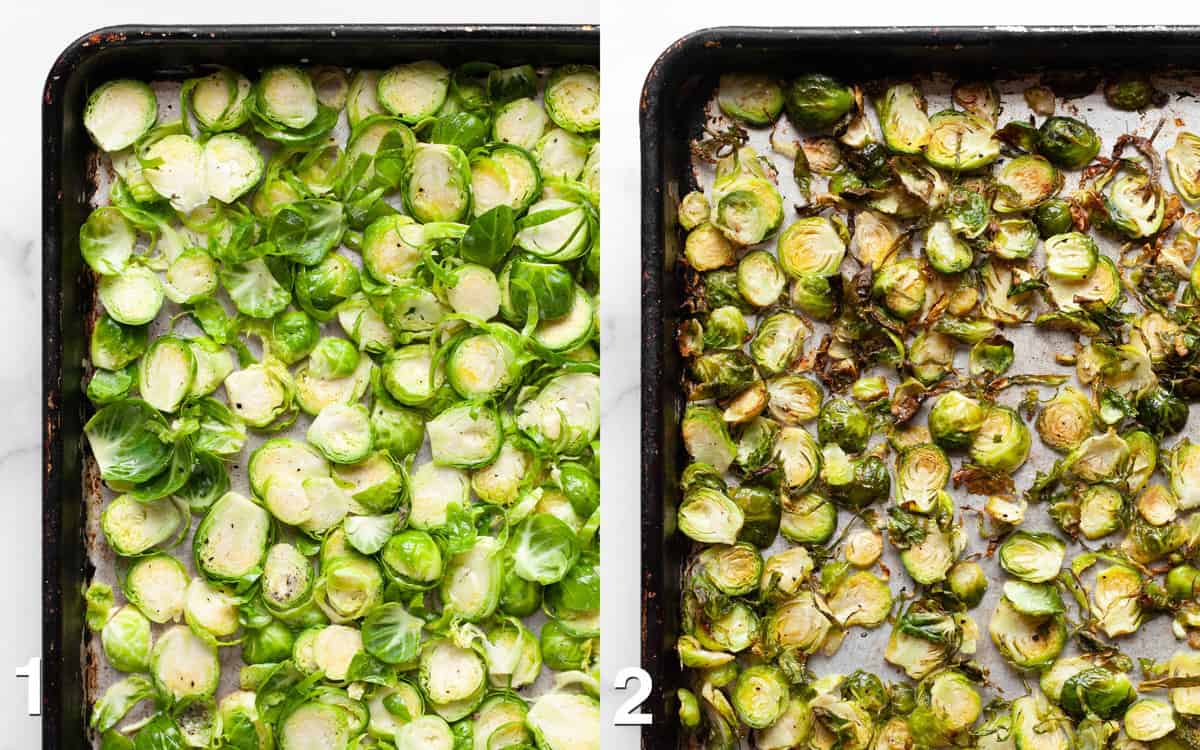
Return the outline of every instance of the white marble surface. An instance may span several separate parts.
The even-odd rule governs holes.
[[[1200,21],[1200,10],[1167,2],[1139,7],[1025,0],[988,4],[948,2],[894,3],[866,0],[850,5],[835,3],[731,3],[726,0],[465,0],[434,3],[358,0],[351,2],[276,0],[211,0],[175,3],[126,0],[59,0],[55,2],[11,3],[5,14],[7,33],[0,54],[5,115],[0,120],[0,311],[8,333],[0,367],[0,492],[5,516],[0,524],[0,588],[5,616],[0,618],[0,750],[29,750],[40,745],[40,724],[25,714],[25,681],[13,678],[14,670],[40,651],[41,410],[40,103],[45,74],[59,51],[79,35],[101,26],[122,23],[299,23],[303,22],[478,23],[599,23],[603,24],[604,130],[604,295],[602,316],[604,477],[603,596],[604,748],[635,748],[638,730],[613,728],[607,721],[623,695],[606,686],[618,668],[637,663],[639,656],[639,415],[640,279],[638,97],[647,69],[668,44],[693,29],[721,25],[930,25],[1124,23],[1194,24]]]

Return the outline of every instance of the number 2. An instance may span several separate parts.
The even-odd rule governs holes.
[[[628,683],[632,680],[637,680],[637,687],[635,691],[617,710],[614,717],[614,724],[619,726],[642,725],[650,725],[653,719],[652,714],[640,712],[641,706],[650,695],[652,687],[652,681],[650,676],[645,670],[638,667],[625,667],[618,672],[613,683],[614,689],[623,691],[628,689]]]

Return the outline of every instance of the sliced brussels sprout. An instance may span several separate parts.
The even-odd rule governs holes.
[[[396,583],[402,590],[427,590],[433,586],[441,579],[444,568],[444,563],[441,549],[429,533],[415,529],[408,529],[391,537],[385,546],[380,557],[384,569],[390,580]]]
[[[271,611],[284,612],[295,609],[306,602],[310,597],[313,581],[313,573],[311,565],[307,558],[293,545],[281,542],[274,545],[269,549],[263,568],[261,593],[264,603]]]
[[[986,120],[974,114],[946,109],[929,117],[930,134],[924,150],[925,157],[933,166],[954,171],[974,171],[998,159],[1000,152],[1000,141],[994,137],[994,119]]]
[[[167,200],[174,209],[184,214],[206,205],[210,197],[205,164],[205,149],[189,135],[160,128],[139,143],[136,149],[145,179],[158,195]]]
[[[1047,118],[1039,128],[1037,146],[1038,152],[1058,166],[1067,169],[1078,169],[1092,161],[1099,152],[1101,144],[1099,137],[1089,125],[1074,118],[1061,116]]]
[[[980,603],[988,587],[988,580],[980,565],[972,561],[959,561],[952,566],[947,575],[947,580],[954,595],[968,608],[973,608]]]
[[[1103,435],[1088,437],[1068,455],[1063,464],[1063,470],[1069,476],[1077,477],[1086,482],[1097,482],[1110,479],[1119,474],[1123,474],[1129,460],[1129,446],[1111,429]]]
[[[767,316],[760,321],[749,346],[751,355],[762,373],[769,376],[782,373],[801,354],[804,343],[810,332],[808,324],[797,315],[784,311],[780,311]]]
[[[808,275],[827,276],[836,275],[845,255],[846,247],[845,241],[835,228],[831,221],[823,217],[808,217],[799,220],[788,226],[780,236],[778,242],[778,252],[779,262],[783,270],[795,280]]]
[[[1176,722],[1174,710],[1169,703],[1151,698],[1144,698],[1134,701],[1125,712],[1122,719],[1123,728],[1130,739],[1141,742],[1150,742],[1161,739],[1175,730]]]
[[[817,604],[813,594],[805,591],[769,611],[762,625],[762,631],[768,646],[782,650],[796,649],[803,653],[810,654],[815,652],[822,646],[833,625]]]
[[[1120,297],[1122,288],[1119,273],[1113,261],[1106,256],[1101,255],[1092,273],[1082,280],[1070,281],[1049,277],[1049,290],[1052,301],[1059,309],[1066,312],[1078,312],[1085,305],[1095,305],[1110,306],[1116,303]]]
[[[958,273],[970,267],[974,259],[974,255],[969,245],[953,233],[950,222],[945,221],[936,221],[927,228],[924,240],[924,253],[931,266],[940,273],[951,274]],[[886,267],[881,271],[881,275],[887,271]]]
[[[945,580],[957,557],[965,545],[965,539],[959,529],[944,531],[938,529],[931,519],[925,519],[918,524],[923,528],[924,534],[920,540],[900,552],[901,561],[909,575],[920,584],[929,585]]]
[[[1048,159],[1035,155],[1021,155],[1005,163],[997,177],[997,189],[992,208],[999,213],[1011,213],[1033,209],[1054,196],[1062,188],[1063,176]]]
[[[340,703],[312,700],[288,706],[285,714],[280,717],[276,731],[278,746],[282,748],[303,747],[307,744],[323,747],[346,747],[355,733],[356,720],[348,710]],[[402,727],[401,734],[406,734]]]
[[[1167,149],[1165,153],[1166,162],[1173,186],[1183,200],[1190,204],[1194,204],[1200,201],[1200,137],[1186,131],[1182,131],[1177,134],[1174,145]]]
[[[897,460],[896,475],[900,504],[907,509],[923,513],[931,512],[939,495],[949,481],[951,468],[949,460],[941,449],[932,444],[919,444],[903,450]]]
[[[1092,540],[1099,539],[1119,529],[1123,525],[1122,514],[1125,507],[1125,500],[1120,491],[1108,485],[1091,485],[1083,489],[1079,503],[1079,531],[1087,539]]]
[[[333,466],[334,481],[323,478],[308,480],[310,484],[319,484],[320,491],[316,494],[335,498],[340,494],[349,493],[352,500],[370,512],[385,513],[393,510],[399,498],[399,493],[405,481],[401,468],[389,452],[376,450],[359,463]]]
[[[104,83],[89,95],[83,114],[84,126],[96,145],[106,152],[116,152],[133,145],[154,126],[158,115],[157,99],[151,87],[144,82],[128,79],[119,79]]]
[[[590,148],[589,139],[561,128],[552,128],[539,139],[532,149],[532,154],[537,164],[537,168],[543,177],[556,179],[579,180],[585,167]]]
[[[495,411],[482,404],[459,404],[446,410],[427,423],[426,428],[429,436],[433,460],[440,465],[464,468],[477,468],[491,463],[499,453],[504,438],[498,415]]]
[[[189,627],[176,625],[159,635],[151,659],[151,670],[156,686],[174,702],[214,697],[220,676],[220,666],[216,647],[209,644],[193,633]]]
[[[310,426],[306,435],[308,442],[330,461],[341,464],[351,464],[363,460],[372,451],[372,434],[369,415],[365,407],[358,404],[352,405],[332,404],[322,409]]]
[[[755,746],[761,750],[783,750],[804,745],[812,736],[814,728],[813,713],[806,701],[796,695],[789,699],[784,711],[777,720],[768,727],[754,732]]]
[[[785,97],[783,89],[777,81],[766,75],[753,73],[728,73],[721,75],[718,85],[718,105],[723,113],[752,126],[762,126],[769,125],[777,119],[784,107]],[[789,94],[795,89],[789,88]]]
[[[758,586],[763,573],[763,562],[760,553],[753,545],[743,542],[732,545],[709,547],[698,557],[698,561],[709,580],[723,593],[730,596],[740,596],[754,591]]]
[[[691,490],[686,493],[677,511],[677,522],[679,530],[693,540],[704,543],[734,544],[745,520],[741,510],[729,497],[719,490],[702,487]]]
[[[903,154],[918,154],[929,144],[933,134],[933,129],[927,112],[925,99],[920,90],[912,84],[904,83],[889,87],[878,104],[879,117],[885,143],[892,152]]]
[[[106,276],[119,274],[127,268],[133,255],[137,237],[134,226],[127,220],[119,209],[111,206],[104,206],[94,210],[80,228],[79,233],[80,252],[88,266],[98,273]]]
[[[532,149],[549,126],[549,119],[545,110],[536,100],[526,97],[522,97],[509,102],[497,109],[493,117],[492,134],[495,141],[514,145],[527,150]]]
[[[918,690],[918,704],[909,721],[917,740],[943,743],[951,741],[971,728],[981,715],[983,706],[981,697],[965,675],[955,670],[944,670],[931,675],[923,680]]]
[[[780,529],[785,538],[800,544],[823,544],[833,537],[837,526],[837,508],[827,498],[815,493],[810,493],[797,498],[785,497],[782,510]]]
[[[756,665],[741,671],[732,692],[732,704],[741,722],[751,728],[764,729],[772,725],[782,716],[788,705],[789,693],[789,683],[778,668],[766,665]]]
[[[934,330],[927,329],[918,333],[909,346],[908,364],[916,381],[924,385],[932,386],[944,379],[953,361],[958,343],[949,336]]]
[[[117,610],[105,624],[101,632],[101,640],[103,651],[113,668],[123,672],[149,672],[152,636],[150,620],[135,607],[126,606]]]
[[[1021,669],[1036,669],[1050,665],[1058,656],[1066,644],[1067,632],[1061,615],[1035,617],[1021,613],[1002,597],[989,622],[989,632],[993,642],[1006,660]]]
[[[1053,585],[1048,583],[1030,583],[1020,580],[1005,582],[1003,589],[1005,600],[1019,613],[1036,617],[1056,615],[1066,612],[1059,590]]]
[[[1080,280],[1089,276],[1094,270],[1098,261],[1099,251],[1094,241],[1087,235],[1077,232],[1052,236],[1045,241],[1046,260],[1046,272],[1057,279],[1070,280]]]
[[[1112,565],[1097,574],[1094,590],[1092,594],[1093,612],[1097,619],[1100,627],[1108,637],[1115,637],[1136,632],[1140,626],[1143,618],[1143,612],[1139,601],[1142,587],[1142,577],[1135,569],[1122,565]]]
[[[1170,479],[1170,489],[1178,501],[1180,510],[1190,510],[1200,505],[1200,487],[1196,484],[1200,477],[1200,445],[1192,444],[1188,438],[1183,438],[1170,453],[1165,469]]]
[[[446,572],[441,585],[441,595],[444,605],[452,608],[460,616],[470,621],[477,621],[485,619],[495,612],[499,600],[502,574],[502,547],[496,539],[489,537],[479,537],[469,550],[450,557],[447,561]]]
[[[778,229],[783,219],[782,197],[774,184],[767,177],[757,154],[751,147],[743,147],[735,153],[722,159],[717,166],[717,174],[712,193],[713,212],[712,221],[731,241],[741,245],[753,245],[764,240]]]
[[[1151,236],[1158,232],[1162,224],[1165,210],[1165,199],[1160,186],[1152,180],[1150,174],[1132,162],[1126,162],[1114,173],[1108,173],[1108,183],[1103,185],[1104,177],[1097,184],[1104,190],[1103,201],[1111,225],[1128,237],[1135,239]]]
[[[759,250],[746,255],[738,262],[737,273],[738,289],[747,302],[758,308],[768,307],[776,303],[781,297],[786,286],[787,280],[778,262],[773,255],[765,251]]]
[[[138,371],[138,389],[145,401],[161,411],[174,413],[191,392],[197,368],[197,361],[187,340],[173,336],[163,336],[154,341],[140,360]]]
[[[910,320],[922,310],[925,304],[927,284],[919,263],[915,259],[905,258],[886,265],[876,274],[872,286],[872,294],[889,313],[903,320]],[[937,264],[930,262],[936,269]]]
[[[900,626],[893,629],[884,654],[885,660],[899,667],[912,679],[922,679],[935,671],[945,663],[949,654],[947,650],[960,641],[961,633],[953,618],[943,613],[916,612],[911,610],[900,619]]]
[[[144,266],[133,265],[122,270],[119,274],[102,276],[98,284],[98,296],[108,315],[116,322],[131,326],[140,326],[154,320],[162,306],[165,294],[161,280],[153,271]]]
[[[587,694],[559,690],[546,693],[534,701],[526,717],[526,724],[534,736],[537,746],[546,750],[600,750],[600,701]]]
[[[450,72],[436,61],[418,61],[411,63],[394,66],[379,76],[375,94],[378,102],[388,112],[408,123],[415,123],[436,113],[446,100],[450,81]]]
[[[588,372],[569,372],[553,377],[543,385],[536,395],[520,404],[516,417],[517,427],[538,445],[557,447],[561,453],[570,454],[578,452],[598,436],[600,415],[599,376]],[[499,449],[498,441],[495,450],[483,464],[489,463]]]
[[[206,640],[232,636],[239,630],[237,598],[228,591],[210,584],[202,578],[194,578],[187,589],[185,608],[185,617],[188,623],[196,633]]]
[[[844,118],[854,106],[854,94],[849,87],[826,75],[820,74],[805,74],[789,82],[784,91],[784,106],[789,119],[798,129],[812,131],[825,131],[830,129]]]
[[[186,591],[189,582],[187,571],[179,561],[167,554],[155,554],[135,561],[125,573],[122,590],[129,602],[152,622],[161,624],[178,620],[182,615],[185,607]]]
[[[523,212],[531,206],[541,193],[543,176],[534,155],[520,145],[494,145],[485,151],[475,150],[470,155],[472,178],[473,216],[481,217],[500,205],[507,206],[516,212]],[[546,150],[548,143],[540,139],[529,147],[544,144],[540,155],[544,160],[548,155]]]
[[[216,581],[243,582],[259,576],[267,551],[267,545],[271,532],[270,514],[263,508],[236,492],[230,492],[215,502],[198,526],[194,538],[193,550],[197,570]]]
[[[986,410],[983,421],[974,435],[969,447],[971,460],[976,464],[988,470],[1011,473],[1017,470],[1027,459],[1031,444],[1029,430],[1016,412],[1006,407],[994,405]]]
[[[1043,405],[1036,422],[1036,427],[1043,442],[1048,446],[1060,452],[1068,452],[1078,448],[1083,441],[1092,434],[1096,420],[1091,403],[1085,395],[1071,386],[1065,386],[1056,393],[1054,397]]]
[[[835,288],[826,277],[813,274],[808,274],[794,280],[790,289],[789,300],[794,307],[811,318],[818,320],[827,320],[834,316],[837,309],[837,302]]]
[[[891,611],[893,600],[888,584],[869,571],[857,571],[844,578],[833,591],[828,600],[829,610],[841,627],[859,626],[867,628],[879,627]]]
[[[1066,750],[1073,746],[1073,736],[1068,719],[1058,708],[1052,705],[1039,693],[1019,697],[1013,701],[1011,708],[1012,724],[1012,732],[1016,748],[1023,750]]]
[[[594,133],[600,129],[600,73],[595,67],[583,65],[568,65],[556,68],[547,81],[544,93],[544,102],[547,115],[560,127],[575,133]]]
[[[999,549],[999,559],[1001,567],[1010,574],[1024,581],[1032,583],[1040,583],[1052,580],[1057,576],[1062,567],[1066,551],[1065,544],[1057,537],[1050,533],[1018,531],[1006,539]]]
[[[405,205],[412,216],[419,222],[459,222],[469,215],[471,200],[471,173],[469,161],[461,149],[454,145],[421,143],[417,146],[405,174],[403,189]],[[381,90],[385,79],[381,79]]]
[[[171,499],[162,499],[144,503],[128,495],[120,495],[109,503],[101,514],[100,523],[105,539],[116,553],[123,556],[134,557],[165,545],[169,541],[175,539],[183,524],[190,520],[184,516],[186,509],[182,510]]]

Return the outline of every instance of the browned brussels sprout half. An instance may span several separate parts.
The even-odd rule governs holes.
[[[1057,166],[1070,169],[1079,169],[1093,160],[1099,152],[1101,144],[1099,137],[1093,129],[1084,122],[1070,117],[1056,116],[1047,119],[1040,127],[1037,147],[1039,152]]]
[[[784,91],[784,107],[788,117],[797,128],[808,131],[825,131],[830,129],[851,111],[855,103],[853,92],[849,87],[829,76],[821,74],[807,74],[798,77],[789,82]]]

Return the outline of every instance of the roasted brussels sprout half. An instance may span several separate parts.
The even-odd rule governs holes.
[[[925,97],[915,85],[905,83],[894,85],[887,89],[882,98],[878,103],[880,122],[884,140],[889,150],[901,154],[919,154],[930,141],[932,134],[931,122],[927,113]]]
[[[1025,461],[1029,455],[1031,440],[1028,428],[1016,412],[1005,407],[993,405],[986,410],[983,420],[973,437],[969,447],[970,458],[976,464],[988,470],[1011,473],[1017,470]]]
[[[712,222],[731,241],[740,245],[753,245],[764,240],[778,229],[783,220],[783,205],[779,190],[766,176],[759,155],[751,147],[743,147],[718,163],[716,180],[713,185],[712,198],[713,209]]]
[[[1044,121],[1038,132],[1037,148],[1039,153],[1061,168],[1076,169],[1083,167],[1093,160],[1099,152],[1101,144],[1099,136],[1088,124],[1074,118],[1063,116],[1053,116]]]
[[[771,124],[783,110],[785,102],[784,90],[779,83],[767,75],[747,73],[728,73],[721,76],[718,85],[718,101],[721,111],[727,115],[752,126],[763,126]],[[794,85],[788,89],[790,95],[794,89]]]
[[[871,433],[871,420],[861,406],[849,399],[840,398],[827,401],[821,408],[818,420],[818,435],[822,443],[834,443],[850,453],[858,453],[865,449]]]
[[[989,414],[981,404],[958,391],[949,391],[935,400],[929,414],[929,429],[934,441],[946,448],[965,448],[971,446]]]
[[[830,129],[844,118],[854,106],[854,94],[849,87],[826,75],[813,73],[801,76],[789,82],[783,92],[783,104],[789,119],[798,129],[810,131],[825,131]]]
[[[1066,551],[1065,544],[1057,537],[1050,533],[1018,531],[1008,538],[1001,546],[998,552],[1000,565],[1008,573],[1024,581],[1040,583],[1054,579],[1062,568]]]

